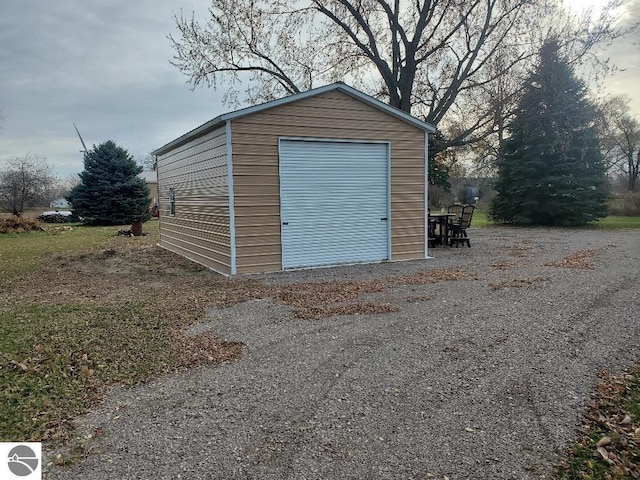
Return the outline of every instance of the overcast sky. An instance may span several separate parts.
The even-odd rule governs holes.
[[[220,101],[224,92],[206,88],[190,89],[185,77],[168,63],[174,53],[166,36],[175,32],[174,14],[195,12],[198,18],[206,17],[208,0],[0,0],[0,105],[5,121],[0,133],[0,166],[8,158],[29,153],[45,157],[59,177],[64,179],[83,170],[81,147],[73,126],[75,122],[88,147],[110,139],[127,149],[131,155],[142,157],[152,150],[228,110]],[[635,113],[640,115],[640,64],[639,47],[627,42],[613,49],[611,55],[626,70],[609,84],[614,91],[632,96]]]
[[[8,157],[30,153],[45,157],[62,179],[83,170],[81,145],[73,126],[74,121],[88,147],[111,139],[135,156],[141,156],[225,111],[220,101],[222,94],[206,87],[192,91],[186,83],[187,78],[169,64],[173,51],[166,36],[174,31],[174,13],[179,15],[181,7],[188,14],[194,10],[204,17],[209,0],[0,0],[0,108],[5,119],[0,138],[0,162]]]

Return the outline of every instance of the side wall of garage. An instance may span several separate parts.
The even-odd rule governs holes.
[[[282,265],[280,232],[279,167],[278,139],[282,137],[353,140],[388,141],[391,147],[391,260],[400,260],[424,258],[425,249],[424,228],[424,178],[424,134],[422,130],[338,91],[332,91],[236,119],[231,122],[232,141],[237,273],[248,273],[280,270]]]
[[[158,183],[160,214],[160,246],[189,258],[222,273],[231,274],[231,266],[229,196],[226,131],[222,127],[198,137],[158,157]],[[173,189],[175,203],[173,216],[170,210],[169,189]]]

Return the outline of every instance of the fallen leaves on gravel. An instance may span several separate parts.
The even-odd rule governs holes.
[[[338,315],[359,315],[383,313],[389,313],[398,311],[398,307],[392,305],[375,302],[358,302],[340,306],[325,306],[311,307],[295,311],[293,317],[303,319],[316,319],[326,317],[330,317]]]
[[[596,256],[598,252],[591,250],[580,250],[567,256],[562,260],[544,264],[545,266],[565,268],[586,269],[591,269],[595,268],[595,264],[591,259]]]
[[[410,296],[405,298],[406,303],[414,303],[430,301],[434,300],[434,297],[430,295],[421,295],[417,296]]]
[[[469,275],[464,270],[457,268],[449,268],[447,269],[425,270],[407,276],[393,277],[387,278],[386,281],[387,285],[415,285],[436,283],[446,281],[456,281],[464,278]]]
[[[514,256],[519,257],[528,257],[532,253],[535,248],[533,244],[533,241],[529,240],[524,240],[511,245],[501,247],[506,250]]]
[[[289,284],[276,288],[273,294],[274,300],[280,303],[292,306],[308,308],[312,305],[343,302],[352,300],[363,294],[383,291],[385,287],[384,283],[380,281],[367,281],[363,282],[347,281],[334,281],[332,282],[304,283],[300,284]]]
[[[230,304],[251,299],[264,298],[272,298],[275,302],[298,308],[294,312],[294,318],[307,319],[341,315],[387,313],[397,311],[399,307],[373,302],[362,302],[348,303],[356,300],[362,295],[384,291],[385,289],[406,285],[420,285],[459,280],[469,275],[463,269],[445,269],[423,270],[407,276],[389,277],[364,281],[340,281],[293,283],[276,286],[267,286],[251,285],[247,288],[232,288],[227,292],[226,303]],[[416,301],[424,301],[432,299],[427,296],[419,296]]]
[[[208,333],[204,333],[196,335],[184,335],[177,333],[176,340],[172,347],[183,359],[185,366],[196,365],[206,363],[215,364],[220,363],[234,359],[240,355],[245,344],[242,342],[231,342],[222,340]]]
[[[518,267],[522,265],[522,263],[520,262],[508,261],[502,261],[504,262],[499,262],[491,265],[492,267],[497,269],[500,270],[505,270]]]
[[[509,288],[522,288],[528,286],[532,286],[538,283],[546,281],[548,279],[541,277],[534,277],[530,278],[519,278],[509,281],[505,281],[493,283],[490,284],[490,289],[495,290]]]

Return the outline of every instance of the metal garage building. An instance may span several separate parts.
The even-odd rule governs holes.
[[[348,263],[417,259],[426,257],[427,142],[432,126],[342,83],[336,83],[274,101],[219,116],[156,150],[160,207],[160,246],[185,256],[223,274],[268,272],[284,269]]]

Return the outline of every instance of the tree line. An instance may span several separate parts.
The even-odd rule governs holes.
[[[64,198],[69,201],[76,216],[81,217],[85,223],[107,225],[127,224],[137,219],[144,220],[150,206],[149,189],[144,180],[137,176],[143,169],[126,150],[109,140],[92,148],[84,154],[84,171],[65,181],[59,180],[52,172],[50,167],[44,158],[29,154],[10,159],[0,171],[0,211],[5,211],[19,218],[26,209],[47,206],[55,199]],[[144,164],[149,161],[145,157]]]

